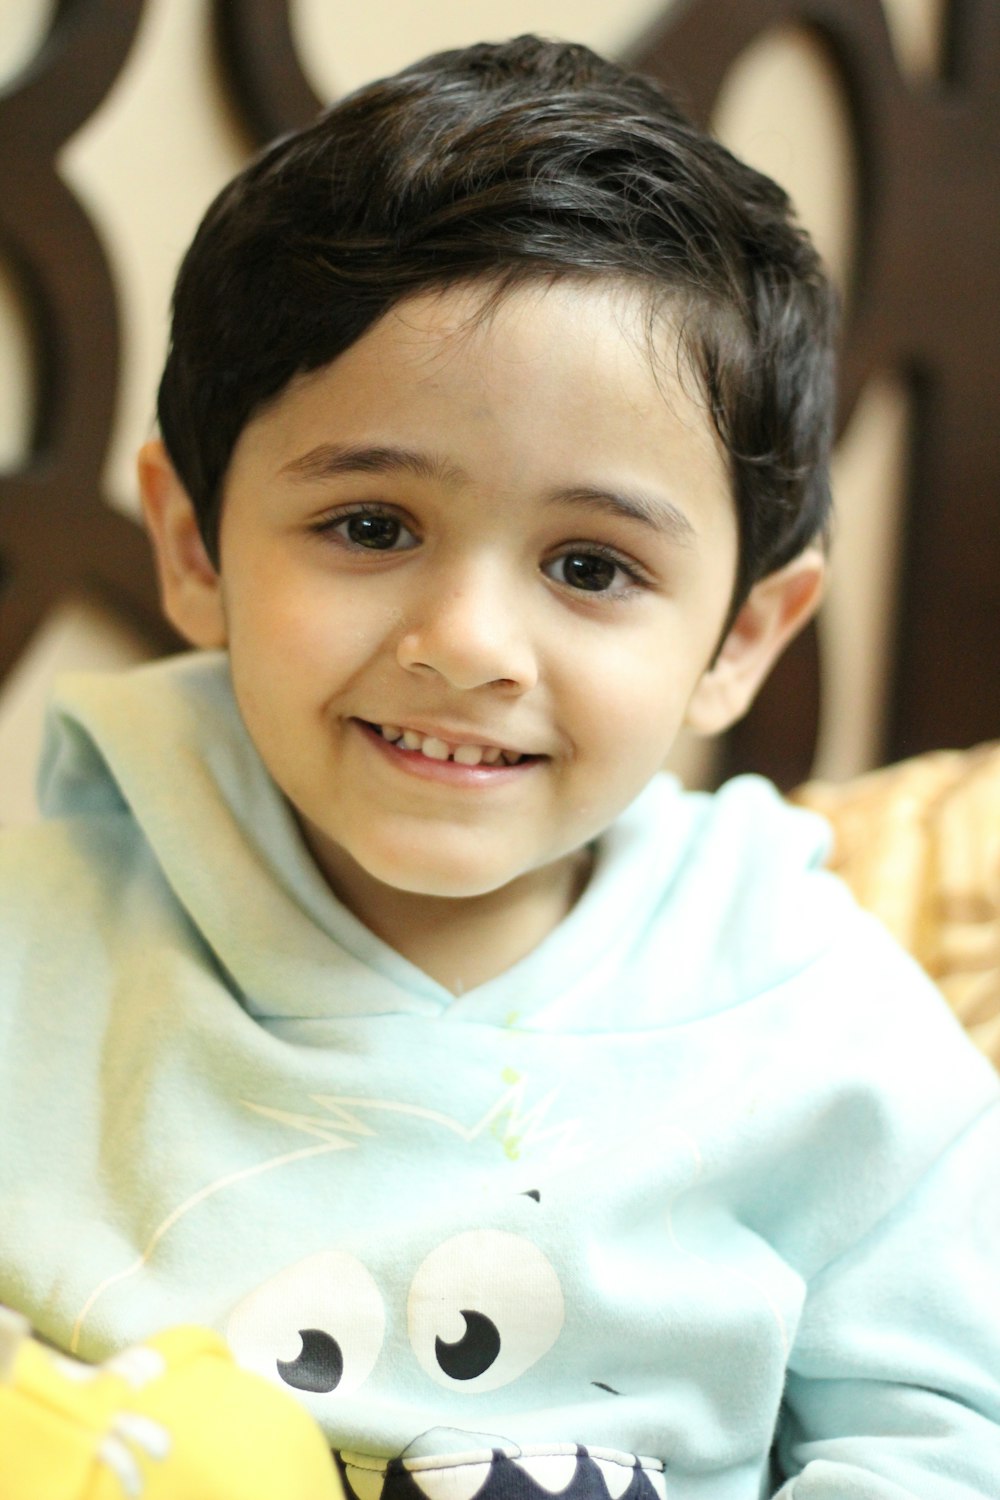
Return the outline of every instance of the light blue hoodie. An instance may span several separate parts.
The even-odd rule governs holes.
[[[65,685],[53,709],[42,783],[47,822],[0,838],[0,1299],[24,1310],[44,1335],[93,1359],[168,1324],[196,1320],[223,1330],[242,1362],[292,1386],[322,1423],[361,1500],[388,1498],[626,1500],[967,1500],[1000,1495],[1000,1142],[997,1075],[970,1047],[934,988],[822,868],[825,828],[751,777],[704,797],[658,777],[600,841],[591,884],[563,925],[508,973],[456,999],[372,935],[328,891],[241,725],[221,655],[209,654]]]

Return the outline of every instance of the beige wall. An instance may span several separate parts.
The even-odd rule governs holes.
[[[59,169],[95,218],[113,260],[125,317],[124,380],[105,482],[116,504],[134,513],[133,454],[151,426],[152,399],[165,343],[165,318],[174,267],[208,199],[241,163],[242,151],[214,82],[208,44],[208,0],[152,0],[128,65],[102,108],[67,145]],[[825,775],[845,776],[869,764],[878,729],[880,676],[885,648],[885,603],[892,591],[891,553],[907,414],[903,394],[887,371],[867,392],[837,457],[836,488],[840,517],[832,585],[822,622],[825,700],[818,768]],[[785,27],[764,37],[736,64],[719,100],[716,126],[728,144],[785,184],[841,283],[850,284],[855,164],[842,99],[824,56],[804,32]],[[332,6],[328,0],[298,0],[293,11],[297,42],[317,92],[329,98],[434,48],[531,29],[576,38],[614,55],[664,8],[661,0],[396,0],[367,0],[365,7]],[[83,665],[112,666],[135,659],[141,648],[86,602],[69,601],[41,631],[0,697],[0,823],[33,816],[31,786],[44,702],[53,674]],[[16,296],[0,265],[0,467],[15,465],[24,453],[30,424],[29,341]],[[920,73],[934,68],[944,0],[884,0],[903,66]],[[54,8],[54,0],[0,0],[0,80],[12,75],[35,50]],[[688,746],[677,762],[690,779],[699,775],[700,750]]]

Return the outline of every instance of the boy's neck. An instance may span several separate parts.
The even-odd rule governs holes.
[[[499,890],[471,898],[434,897],[397,890],[374,879],[352,861],[350,871],[324,871],[337,897],[377,936],[456,997],[500,975],[534,950],[572,909],[586,885],[592,866],[592,850],[583,848],[540,870],[532,871]]]

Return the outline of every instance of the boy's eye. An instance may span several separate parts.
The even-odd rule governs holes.
[[[314,529],[322,535],[332,535],[346,543],[349,548],[376,551],[393,551],[408,550],[417,544],[416,538],[396,515],[379,510],[366,509],[354,511],[346,515],[325,517]]]
[[[639,581],[637,573],[615,558],[600,552],[577,551],[564,554],[549,564],[547,570],[556,580],[575,590],[596,593],[625,593]]]
[[[354,545],[374,550],[395,550],[412,545],[412,537],[396,516],[380,513],[358,513],[347,518],[340,524],[347,539]]]

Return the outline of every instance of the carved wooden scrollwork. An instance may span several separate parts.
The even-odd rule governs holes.
[[[103,594],[157,638],[161,632],[146,545],[138,527],[104,503],[101,473],[110,436],[119,375],[119,335],[117,301],[107,257],[88,215],[56,171],[56,155],[63,143],[92,115],[116,80],[136,35],[142,10],[141,0],[62,0],[40,50],[0,98],[0,243],[24,291],[34,335],[36,380],[33,432],[26,463],[0,480],[0,677],[52,606],[74,590]]]
[[[861,182],[858,253],[844,339],[842,423],[872,372],[897,371],[910,381],[918,411],[906,509],[905,554],[885,758],[991,738],[1000,733],[996,632],[1000,611],[1000,432],[990,386],[1000,362],[1000,11],[994,0],[951,0],[943,78],[917,87],[899,71],[878,0],[681,0],[633,49],[631,61],[671,82],[703,120],[733,59],[765,30],[781,22],[800,22],[816,31],[841,74],[860,144]],[[152,570],[139,529],[104,503],[100,484],[118,378],[118,326],[114,289],[105,255],[85,212],[54,171],[55,153],[113,86],[139,26],[143,0],[62,0],[43,49],[0,98],[0,244],[27,291],[38,351],[37,417],[30,456],[20,472],[0,476],[0,562],[8,585],[0,593],[0,676],[52,604],[75,586],[103,593],[151,633],[156,619]],[[319,104],[296,56],[288,0],[215,0],[215,30],[222,71],[252,139],[260,142],[310,119]],[[815,742],[819,667],[814,635],[790,653],[746,722],[729,738],[725,771],[753,766],[787,785],[807,774]]]
[[[214,0],[213,17],[219,51],[246,125],[259,145],[289,130],[307,124],[322,107],[302,69],[295,47],[288,0],[241,0],[234,4],[227,0]]]

